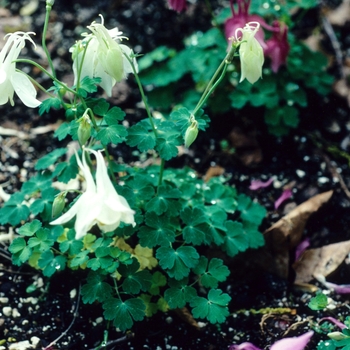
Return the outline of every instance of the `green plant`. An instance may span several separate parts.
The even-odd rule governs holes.
[[[216,68],[194,108],[177,108],[163,118],[154,118],[149,107],[137,71],[136,57],[128,47],[116,43],[123,38],[116,29],[108,31],[103,23],[93,23],[88,27],[91,32],[71,48],[75,81],[70,88],[57,78],[45,40],[50,11],[53,4],[52,0],[47,2],[42,44],[51,68],[50,73],[34,61],[17,58],[25,41],[30,39],[29,33],[14,33],[3,54],[4,60],[2,68],[5,72],[4,103],[12,99],[14,90],[28,107],[37,107],[40,103],[39,114],[48,113],[53,108],[64,108],[67,120],[56,130],[55,135],[61,142],[74,140],[78,149],[70,159],[62,160],[68,152],[68,147],[57,148],[37,161],[35,168],[37,174],[24,184],[19,192],[13,194],[0,211],[0,223],[19,226],[18,234],[9,247],[15,266],[26,263],[50,277],[68,268],[75,271],[80,270],[84,277],[81,291],[82,301],[86,304],[98,302],[102,305],[104,318],[122,330],[130,329],[135,321],[140,321],[156,312],[189,306],[194,317],[205,319],[212,323],[222,323],[229,314],[228,307],[230,296],[218,287],[230,274],[222,259],[206,257],[209,248],[212,254],[217,249],[232,257],[251,248],[258,248],[265,243],[258,228],[266,213],[265,209],[245,195],[237,194],[234,188],[226,184],[227,179],[220,177],[206,183],[191,169],[173,169],[164,167],[167,161],[177,156],[179,146],[193,143],[198,133],[206,130],[210,120],[202,108],[230,68],[237,49],[243,57],[247,49],[249,53],[258,53],[259,61],[250,56],[241,62],[246,78],[256,80],[261,76],[261,48],[254,36],[260,24],[247,24],[242,30],[244,41],[237,38],[223,60],[219,58],[226,49],[211,55]],[[129,127],[123,122],[127,114],[117,106],[112,106],[97,94],[99,86],[109,95],[113,85],[128,74],[133,72],[146,108],[146,118]],[[53,85],[48,91],[33,81],[50,96],[42,103],[36,99],[36,93],[28,76],[16,69],[17,63],[30,63],[52,78]],[[111,146],[123,145],[159,160],[159,165],[141,167],[121,161],[115,162],[110,155]],[[60,191],[52,185],[56,181],[66,184],[81,174],[86,185],[85,191],[68,188]],[[159,48],[158,55],[170,55],[169,51]],[[20,85],[21,80],[26,82],[25,92]],[[150,62],[158,57],[153,52]],[[206,40],[217,40],[210,36]],[[72,203],[65,209],[67,201]]]
[[[241,109],[247,106],[253,108],[261,108],[257,112],[262,115],[271,133],[277,136],[287,135],[290,130],[298,126],[303,108],[307,107],[309,103],[307,96],[309,90],[315,91],[318,96],[325,96],[330,92],[333,81],[333,77],[327,73],[327,59],[321,52],[313,52],[293,34],[293,23],[290,12],[301,7],[304,11],[317,5],[314,0],[301,2],[287,1],[282,7],[271,2],[253,2],[251,11],[267,18],[277,18],[282,19],[291,27],[287,37],[291,48],[287,58],[286,67],[280,69],[277,74],[264,64],[264,77],[253,85],[246,81],[239,83],[239,68],[238,64],[231,65],[225,77],[207,103],[207,108],[212,115],[225,113],[230,110]],[[159,47],[149,54],[139,60],[140,68],[140,76],[145,85],[149,85],[149,102],[152,107],[159,108],[167,114],[172,106],[186,106],[190,108],[194,107],[198,98],[203,91],[219,63],[219,58],[217,53],[227,49],[227,42],[220,28],[211,28],[205,33],[197,32],[184,40],[184,49],[177,51],[170,47]],[[221,24],[229,17],[229,12],[225,8],[216,19],[216,23]]]

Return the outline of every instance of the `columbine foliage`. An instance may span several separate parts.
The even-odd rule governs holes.
[[[269,66],[269,59],[263,67],[263,78],[252,84],[245,80],[239,84],[240,76],[238,61],[234,61],[235,67],[228,72],[212,97],[208,101],[208,108],[213,115],[247,107],[256,108],[262,108],[262,113],[270,133],[279,136],[288,134],[290,130],[297,127],[304,108],[308,106],[307,92],[310,88],[322,97],[330,93],[333,82],[333,77],[327,73],[327,59],[321,52],[313,52],[293,34],[293,24],[290,10],[298,6],[308,9],[317,6],[317,1],[302,1],[296,5],[295,1],[286,1],[277,12],[273,3],[265,8],[260,1],[251,1],[252,14],[258,13],[263,16],[282,18],[290,27],[288,38],[290,49],[285,67],[280,68],[277,75]],[[184,49],[177,51],[171,47],[159,47],[139,60],[140,76],[143,82],[150,85],[149,102],[153,106],[167,112],[172,104],[194,107],[219,63],[218,56],[214,53],[221,52],[227,48],[227,42],[219,29],[213,28],[204,33],[196,33],[184,40]],[[224,9],[217,19],[218,23],[224,23],[231,13],[228,9]],[[188,87],[187,91],[184,86]]]
[[[24,184],[19,192],[12,195],[0,211],[0,224],[19,226],[18,235],[9,247],[15,265],[28,264],[48,277],[66,269],[79,270],[84,277],[81,290],[82,301],[87,304],[98,302],[102,304],[104,318],[122,330],[130,329],[135,321],[140,321],[156,312],[189,306],[194,317],[221,324],[229,314],[228,307],[231,298],[218,287],[230,274],[222,259],[205,256],[207,252],[223,251],[232,257],[251,248],[258,248],[265,243],[258,228],[265,215],[265,209],[247,197],[240,195],[221,176],[206,182],[189,168],[177,169],[165,168],[165,162],[178,156],[179,146],[193,143],[198,133],[208,129],[210,120],[202,108],[216,87],[223,78],[242,42],[238,37],[225,58],[226,44],[215,28],[200,39],[198,49],[188,47],[188,52],[175,55],[173,50],[162,48],[143,59],[143,68],[150,68],[153,61],[169,60],[161,78],[155,72],[143,77],[145,83],[152,82],[161,87],[177,80],[190,70],[197,83],[203,86],[211,79],[201,98],[195,93],[191,96],[199,101],[195,106],[181,107],[160,118],[153,118],[145,98],[147,117],[135,123],[124,123],[127,114],[117,106],[112,106],[97,94],[101,86],[109,95],[113,85],[129,73],[134,73],[143,97],[144,92],[137,75],[138,68],[135,56],[128,47],[117,42],[123,38],[117,29],[108,30],[101,24],[94,23],[88,27],[92,31],[71,48],[75,78],[74,86],[69,87],[57,79],[49,53],[43,44],[52,74],[31,60],[19,60],[35,65],[53,80],[49,98],[40,104],[39,114],[49,113],[53,107],[65,109],[66,121],[56,130],[55,137],[60,141],[74,141],[81,149],[67,160],[68,147],[57,148],[37,161],[35,167],[37,174]],[[160,165],[137,168],[134,164],[117,163],[109,154],[110,147],[122,144],[141,154],[145,159],[149,153],[160,161]],[[251,50],[258,50],[258,54],[245,57],[246,71],[257,69],[260,77],[262,60],[259,44],[255,40]],[[77,178],[81,174],[86,185],[82,191],[68,186],[69,180]],[[188,56],[191,52],[193,62],[200,61],[202,66],[182,64]],[[250,40],[254,40],[255,26],[247,25]],[[52,185],[57,181],[66,186],[61,192]],[[48,15],[53,4],[49,1],[47,7]],[[219,67],[215,74],[210,71]],[[211,69],[204,68],[207,63]]]

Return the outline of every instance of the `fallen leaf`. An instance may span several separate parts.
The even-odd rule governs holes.
[[[223,167],[217,166],[211,166],[207,171],[204,177],[204,181],[207,182],[212,178],[215,177],[219,176],[224,174],[225,170]]]
[[[305,250],[300,259],[293,264],[293,267],[296,273],[296,277],[295,282],[296,284],[309,282],[319,275],[326,277],[330,274],[335,271],[348,255],[350,251],[350,241],[341,242],[332,244],[318,248]]]
[[[190,325],[194,327],[195,329],[200,330],[201,328],[197,321],[194,318],[190,312],[186,307],[182,308],[178,308],[174,310],[175,314],[180,317],[183,321]]]
[[[300,242],[306,224],[309,217],[331,198],[333,191],[329,191],[316,195],[298,206],[264,232],[265,239],[266,243],[264,247],[261,251],[262,256],[258,258],[264,268],[282,278],[288,279],[293,257],[291,260],[291,254]]]
[[[350,0],[343,0],[338,7],[333,10],[327,10],[324,6],[323,11],[324,13],[327,18],[332,25],[336,25],[341,26],[345,25],[346,22],[350,20]]]

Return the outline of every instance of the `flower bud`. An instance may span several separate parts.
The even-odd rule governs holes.
[[[190,126],[187,129],[184,138],[185,147],[190,147],[190,145],[194,142],[197,137],[198,133],[198,123],[193,117],[193,119]]]
[[[90,120],[87,114],[85,113],[82,118],[81,117],[78,121],[79,125],[77,133],[78,137],[78,139],[81,145],[85,145],[86,141],[87,142],[91,135],[91,125]]]
[[[55,197],[55,198],[53,202],[52,209],[52,217],[54,218],[62,213],[63,210],[65,206],[65,199],[67,192],[65,191],[60,193]]]
[[[342,333],[338,331],[336,331],[334,332],[328,333],[327,336],[332,339],[335,340],[340,341],[338,340],[342,340],[349,337],[347,337],[347,336]]]

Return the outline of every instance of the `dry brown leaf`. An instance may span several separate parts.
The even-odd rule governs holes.
[[[223,167],[217,166],[211,166],[207,171],[204,177],[204,181],[207,182],[213,177],[216,177],[224,174],[225,170]]]
[[[326,277],[336,270],[348,255],[350,252],[350,241],[336,243],[321,247],[322,248],[309,249],[304,252],[299,260],[293,265],[296,275],[295,283],[298,284],[308,283],[315,278],[314,276],[322,275],[322,276]]]
[[[328,10],[324,9],[325,14],[327,18],[332,25],[337,25],[342,26],[348,21],[350,21],[350,0],[343,0],[342,2],[336,9],[332,10]]]
[[[316,195],[298,206],[264,232],[266,242],[265,246],[262,250],[264,256],[260,259],[264,265],[265,269],[283,278],[287,279],[289,276],[290,266],[291,268],[290,255],[291,251],[299,244],[306,224],[311,214],[315,212],[332,197],[333,191],[329,191]]]
[[[189,311],[186,307],[182,308],[178,308],[173,311],[182,319],[182,320],[195,328],[195,329],[200,330],[201,328],[197,322]]]

